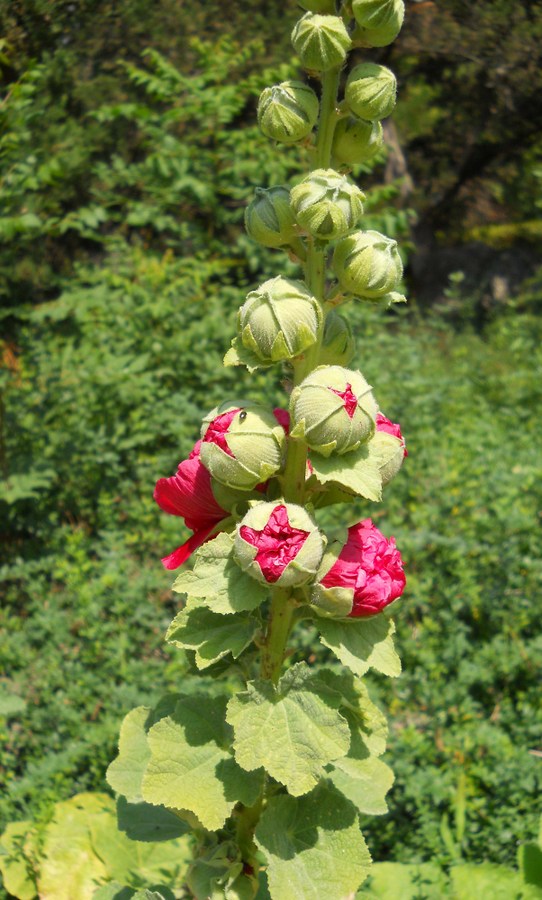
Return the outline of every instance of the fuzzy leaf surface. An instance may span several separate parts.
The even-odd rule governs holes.
[[[338,699],[311,671],[305,663],[300,663],[287,672],[276,687],[266,681],[257,681],[250,685],[247,691],[239,694],[228,702],[227,720],[234,728],[234,750],[237,762],[249,772],[263,765],[272,777],[286,786],[292,795],[299,796],[312,790],[324,773],[324,766],[333,760],[345,755],[350,745],[350,730],[346,719],[337,711]]]
[[[311,463],[314,475],[323,484],[330,482],[340,485],[348,491],[356,495],[375,502],[380,501],[382,496],[382,480],[377,459],[372,456],[366,444],[357,450],[339,456],[335,455],[324,457],[317,453],[311,453]]]
[[[226,698],[203,695],[184,696],[171,715],[162,719],[149,730],[148,739],[151,756],[143,780],[143,797],[148,803],[189,810],[196,816],[206,829],[215,830],[221,827],[237,801],[251,806],[258,797],[262,782],[262,772],[248,773],[239,767],[227,749],[231,736],[224,720]]]
[[[387,812],[388,808],[385,798],[393,783],[394,777],[392,770],[379,759],[372,757],[361,759],[349,755],[337,761],[330,766],[329,777],[334,786],[348,799],[356,806],[360,813],[370,815],[381,815]]]
[[[256,609],[268,596],[268,589],[242,571],[233,558],[233,537],[223,531],[217,537],[203,545],[197,552],[194,569],[181,572],[174,583],[173,590],[178,593],[184,593],[189,597],[201,598],[215,612],[223,615]]]
[[[175,617],[166,634],[166,640],[179,648],[195,650],[195,663],[201,671],[230,653],[236,659],[252,641],[259,624],[246,613],[223,615],[216,613],[205,606],[192,602]]]
[[[328,669],[323,669],[318,672],[319,679],[340,696],[339,709],[346,717],[351,727],[351,743],[347,756],[358,759],[365,759],[369,756],[379,756],[385,751],[388,732],[387,718],[382,712],[371,700],[367,689],[362,680],[346,670],[339,673]]]
[[[360,886],[369,873],[371,861],[370,855],[360,830],[355,807],[330,785],[323,783],[305,797],[298,798],[282,795],[271,799],[256,829],[256,842],[267,858],[268,866],[267,873],[271,897],[285,900],[343,900]]]
[[[320,639],[323,644],[334,652],[338,659],[356,675],[363,676],[370,667],[385,675],[396,677],[401,673],[401,662],[395,650],[392,637],[395,631],[394,622],[381,614],[367,618],[354,618],[347,620],[336,620],[320,618],[316,623],[320,633]]]
[[[119,830],[125,834],[131,841],[154,842],[168,841],[183,835],[189,830],[188,823],[173,812],[167,809],[142,802],[138,803],[130,803],[123,797],[119,797],[117,804],[117,823]]]

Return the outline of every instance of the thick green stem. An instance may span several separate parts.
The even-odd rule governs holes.
[[[262,678],[269,680],[276,684],[279,679],[284,658],[287,641],[291,625],[294,608],[289,589],[273,589],[270,613],[265,643],[262,649],[261,672]]]
[[[320,114],[316,150],[316,168],[326,168],[330,166],[332,144],[336,123],[338,119],[337,102],[337,96],[341,67],[323,73],[322,82],[322,92],[320,104]]]

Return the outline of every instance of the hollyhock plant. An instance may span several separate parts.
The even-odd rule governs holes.
[[[335,563],[321,580],[320,584],[326,588],[344,588],[353,590],[353,605],[349,615],[352,617],[376,615],[402,595],[406,583],[401,556],[397,549],[393,538],[387,539],[368,518],[348,529],[348,537]]]
[[[194,551],[206,541],[218,528],[219,523],[228,517],[229,513],[218,505],[213,493],[210,474],[200,461],[199,452],[201,441],[197,441],[188,459],[179,464],[175,475],[157,480],[153,498],[164,512],[183,518],[186,526],[195,533],[187,541],[162,560],[163,565],[170,570],[176,569],[184,563]]]

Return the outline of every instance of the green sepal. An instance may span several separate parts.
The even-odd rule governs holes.
[[[382,496],[382,481],[377,459],[371,454],[369,442],[356,450],[339,456],[335,455],[324,457],[317,453],[311,453],[311,463],[314,475],[320,483],[325,484],[330,482],[338,485],[356,495],[375,502],[380,501]]]
[[[195,860],[190,867],[186,881],[189,888],[196,900],[254,900],[258,887],[258,877],[254,874],[250,876],[244,872],[244,862],[241,858],[239,850],[233,842],[229,841],[212,847],[209,851]]]
[[[226,615],[255,609],[268,597],[268,587],[260,584],[244,572],[233,559],[233,536],[222,531],[217,537],[201,546],[196,552],[194,569],[181,572],[172,586],[176,593],[184,593],[190,598],[200,598],[217,613]]]
[[[320,633],[320,640],[327,647],[332,650],[339,660],[356,675],[361,676],[371,668],[389,677],[397,677],[401,671],[401,661],[395,650],[392,637],[395,631],[394,623],[383,614],[369,617],[355,617],[344,620],[325,618],[318,618],[316,623]]]
[[[331,784],[324,782],[305,797],[297,798],[284,795],[271,798],[257,826],[255,839],[268,861],[267,875],[271,897],[287,900],[341,900],[353,894],[370,873],[371,858],[359,827],[357,811]]]
[[[229,654],[236,660],[253,639],[259,624],[247,613],[223,615],[214,612],[197,600],[190,600],[185,608],[179,612],[169,627],[166,636],[166,641],[180,648],[194,650],[196,665],[201,671]]]
[[[251,374],[259,368],[269,367],[271,363],[262,361],[259,356],[246,346],[237,335],[232,341],[231,346],[224,356],[223,363],[225,367],[241,365],[245,365]]]
[[[337,587],[331,588],[327,588],[320,584],[315,584],[312,589],[311,596],[311,605],[316,613],[321,616],[326,617],[339,618],[343,619],[349,616],[353,607],[354,590],[351,588],[343,588]]]
[[[227,748],[231,745],[231,731],[225,723],[226,698],[203,695],[190,695],[181,698],[172,714],[162,719],[149,730],[147,737],[150,753],[150,758],[143,778],[142,791],[144,800],[149,803],[190,810],[207,830],[220,829],[238,801],[248,806],[256,802],[263,786],[263,770],[248,772],[239,767]]]
[[[338,711],[338,698],[305,663],[299,663],[286,672],[276,687],[266,680],[250,683],[247,691],[237,695],[228,702],[227,720],[234,728],[234,750],[237,762],[250,772],[262,764],[273,778],[286,786],[291,795],[299,796],[311,790],[325,773],[324,766],[333,760],[346,754],[350,744],[350,730],[346,719]]]

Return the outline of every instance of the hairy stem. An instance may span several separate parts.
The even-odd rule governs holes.
[[[261,669],[262,678],[270,680],[275,684],[279,681],[294,610],[294,606],[291,600],[291,592],[287,589],[273,589],[271,606],[265,645],[262,650]]]

